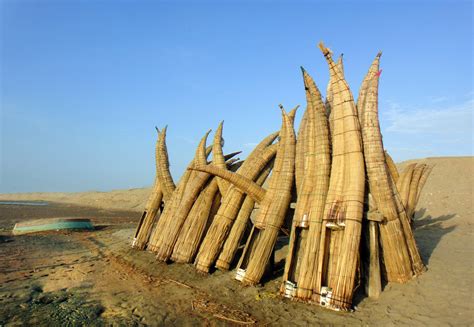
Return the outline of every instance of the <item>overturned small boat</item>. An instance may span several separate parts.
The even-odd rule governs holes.
[[[13,235],[18,235],[39,232],[48,231],[71,230],[93,230],[94,227],[90,219],[84,218],[77,218],[64,217],[60,218],[48,218],[32,220],[19,223],[15,224],[13,231]]]

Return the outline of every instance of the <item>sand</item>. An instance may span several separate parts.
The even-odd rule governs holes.
[[[96,191],[86,192],[67,193],[63,192],[44,193],[40,192],[28,193],[6,194],[0,194],[0,201],[8,201],[12,200],[23,201],[44,201],[65,204],[72,204],[82,206],[86,206],[103,209],[118,210],[135,211],[139,212],[143,210],[147,199],[151,191],[151,188],[142,188],[140,189],[116,190],[109,192],[100,192]]]
[[[275,295],[279,287],[282,271],[278,270],[258,287],[243,287],[233,279],[233,272],[215,272],[209,275],[199,275],[191,265],[157,263],[151,253],[132,250],[129,244],[150,189],[137,189],[111,192],[6,194],[0,196],[0,201],[36,200],[51,201],[50,205],[38,207],[14,205],[0,205],[0,325],[50,324],[95,325],[231,325],[238,321],[249,324],[282,326],[293,325],[438,325],[474,325],[473,270],[473,209],[474,157],[421,158],[415,161],[436,165],[426,185],[416,211],[415,236],[428,272],[404,285],[386,284],[379,301],[370,300],[359,293],[355,301],[356,311],[351,313],[337,313],[318,307],[283,299]],[[65,216],[91,218],[99,228],[90,232],[44,233],[11,237],[9,232],[15,222],[33,218]],[[281,267],[287,246],[282,246],[277,253],[277,267]],[[403,168],[408,162],[398,165]]]

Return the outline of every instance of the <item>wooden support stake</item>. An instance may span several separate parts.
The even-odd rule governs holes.
[[[366,284],[366,291],[369,298],[376,299],[379,297],[382,290],[381,281],[380,261],[379,252],[379,238],[378,223],[374,221],[369,221],[369,243],[370,259],[368,276],[368,280]]]

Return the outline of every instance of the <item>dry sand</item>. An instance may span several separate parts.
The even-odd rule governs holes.
[[[21,201],[43,201],[67,204],[72,204],[82,206],[86,206],[103,209],[118,210],[135,211],[139,212],[143,210],[144,207],[149,194],[151,190],[150,188],[142,188],[140,189],[116,190],[109,192],[101,192],[95,191],[87,192],[65,193],[62,192],[48,193],[37,192],[33,193],[9,194],[0,194],[0,201],[8,201],[12,200]]]
[[[191,265],[157,263],[151,253],[132,250],[129,246],[135,226],[150,189],[138,189],[105,193],[37,193],[0,195],[0,200],[41,200],[55,202],[48,206],[32,207],[0,204],[0,325],[67,325],[233,325],[232,321],[251,322],[256,321],[258,325],[350,325],[474,325],[473,270],[473,211],[474,157],[424,158],[415,161],[436,165],[426,185],[416,212],[415,235],[428,272],[404,285],[387,284],[378,301],[369,300],[359,293],[355,302],[357,310],[351,313],[337,313],[314,306],[294,302],[275,296],[280,282],[281,270],[268,277],[261,287],[243,287],[233,279],[233,272],[215,272],[210,275],[199,275]],[[8,235],[15,221],[31,218],[68,216],[92,218],[99,230],[91,232],[34,234],[15,237]],[[285,257],[286,246],[277,251],[277,259]]]

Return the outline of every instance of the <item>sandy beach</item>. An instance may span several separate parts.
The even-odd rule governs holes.
[[[11,326],[33,325],[86,325],[90,326],[113,325],[139,326],[144,325],[223,325],[248,324],[280,326],[297,325],[453,325],[474,325],[473,267],[474,263],[473,194],[474,178],[474,157],[439,157],[414,160],[435,166],[421,196],[415,216],[415,236],[423,259],[428,269],[423,275],[405,284],[386,284],[380,298],[376,301],[366,298],[360,289],[357,293],[354,312],[344,313],[329,311],[319,307],[284,299],[277,295],[282,273],[281,269],[266,277],[262,285],[255,287],[243,287],[233,279],[234,272],[216,271],[208,275],[198,274],[192,265],[157,263],[152,253],[130,249],[131,239],[149,193],[150,189],[119,190],[110,192],[0,194],[0,201],[47,201],[47,205],[0,204],[0,325]],[[13,236],[11,230],[16,222],[47,217],[75,217],[90,218],[96,227],[95,231],[81,232],[55,232]],[[282,246],[276,253],[277,267],[281,267],[288,247]],[[399,164],[400,170],[411,161]]]

